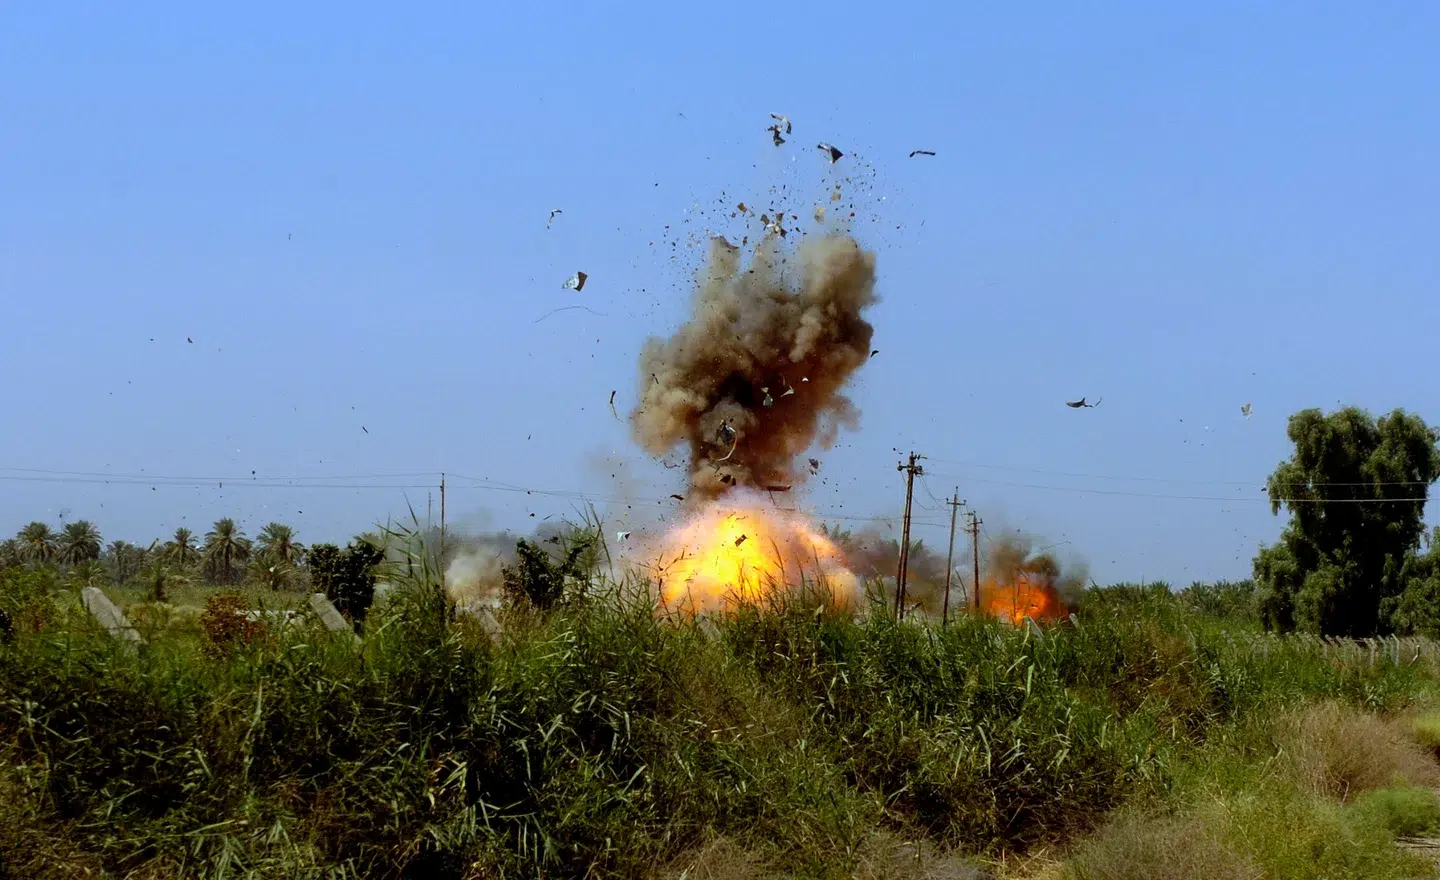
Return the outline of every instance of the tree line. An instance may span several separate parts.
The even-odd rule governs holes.
[[[0,541],[0,568],[49,566],[59,569],[71,582],[86,586],[129,583],[161,573],[172,582],[194,577],[212,585],[231,586],[247,582],[275,589],[299,588],[308,579],[307,558],[314,550],[300,543],[292,526],[277,522],[266,524],[252,540],[232,518],[221,518],[200,538],[188,528],[179,527],[167,541],[154,541],[148,547],[117,539],[105,545],[98,527],[86,519],[65,523],[58,531],[45,522],[27,523],[14,537]]]

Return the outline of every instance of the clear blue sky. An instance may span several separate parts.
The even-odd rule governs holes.
[[[942,497],[957,484],[994,532],[1021,527],[1069,544],[1100,579],[1246,576],[1255,546],[1279,532],[1258,487],[1287,450],[1284,419],[1302,406],[1406,407],[1440,422],[1437,348],[1440,8],[1418,3],[1102,4],[633,4],[248,4],[228,11],[197,4],[25,3],[0,9],[0,411],[0,468],[196,477],[306,478],[307,487],[18,480],[0,473],[0,534],[31,520],[89,517],[110,537],[141,541],[233,514],[252,534],[271,518],[294,523],[305,540],[342,539],[405,507],[405,492],[369,484],[425,485],[432,479],[352,477],[445,471],[530,487],[631,497],[638,511],[676,489],[673,472],[639,455],[605,403],[612,388],[623,413],[634,398],[636,353],[647,334],[668,332],[684,315],[696,252],[665,246],[697,203],[763,198],[775,182],[818,193],[849,163],[871,169],[858,234],[878,252],[877,356],[854,386],[863,426],[830,454],[809,506],[852,515],[896,515],[903,499],[894,450],[929,453],[918,534],[944,541]],[[517,528],[573,510],[571,499],[493,491],[455,480],[451,518],[475,527]],[[777,151],[765,130],[771,110],[794,119],[794,140]],[[812,146],[824,139],[851,153],[831,170]],[[591,276],[580,295],[559,286],[578,268]],[[1104,405],[1077,412],[1061,404],[1084,394]]]

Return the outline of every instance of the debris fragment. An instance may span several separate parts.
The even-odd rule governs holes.
[[[733,484],[734,480],[733,476],[727,473],[722,475],[720,479],[722,484],[729,485]]]
[[[823,223],[825,219],[826,209],[823,205],[816,205],[813,210],[813,220],[818,223]]]
[[[933,156],[937,155],[934,151],[917,149],[910,152],[909,157],[913,158],[918,155]]]
[[[1073,408],[1093,408],[1099,406],[1103,399],[1104,398],[1097,399],[1096,403],[1087,403],[1086,398],[1082,397],[1079,401],[1067,401],[1066,406]]]
[[[187,337],[187,343],[193,344],[193,340],[191,337]]]
[[[768,388],[762,387],[761,390],[764,395],[762,402],[762,406],[767,407],[771,407],[774,403],[774,399],[769,392]]]
[[[734,546],[739,547],[746,541],[748,536],[746,534],[742,534],[734,541]]]
[[[872,358],[878,354],[878,349],[877,350],[873,350],[869,353],[871,354],[868,356]]]
[[[827,153],[830,161],[833,164],[843,157],[844,153],[834,146],[827,143],[819,143],[817,148]]]
[[[734,442],[736,438],[736,433],[733,427],[729,424],[728,420],[723,420],[718,430],[717,434],[722,444],[730,444]]]
[[[773,492],[788,492],[792,487],[788,484],[784,485],[767,485],[764,487],[766,491]]]
[[[770,117],[778,122],[776,128],[783,127],[784,133],[788,134],[792,133],[792,127],[791,122],[786,116],[771,112]]]
[[[574,276],[564,282],[563,289],[572,289],[578,292],[582,290],[585,283],[588,277],[587,273],[581,271],[577,271]]]
[[[670,494],[670,498],[677,500],[682,501],[684,500],[684,496],[680,494]]]
[[[810,468],[812,474],[816,474],[820,468],[821,464],[820,460],[813,458],[809,458],[808,461]]]
[[[563,213],[561,209],[553,209],[549,214],[547,221],[547,228],[550,228],[554,218],[559,214]]]
[[[772,133],[772,140],[775,146],[780,146],[787,142],[785,140],[781,134],[781,127],[777,124],[771,126],[767,129]]]
[[[1242,415],[1247,419],[1251,418],[1252,410],[1252,404],[1248,402],[1241,406]]]
[[[362,425],[362,431],[363,431],[368,434],[368,428]]]
[[[631,531],[618,531],[616,534],[616,541],[624,541],[629,538],[632,533]]]

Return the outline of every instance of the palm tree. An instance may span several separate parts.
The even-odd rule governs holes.
[[[180,527],[175,530],[172,540],[166,543],[162,551],[162,556],[166,562],[173,563],[181,568],[187,568],[200,560],[200,552],[197,548],[193,534],[188,528]]]
[[[147,551],[143,548],[122,540],[117,540],[110,543],[102,557],[104,562],[108,565],[114,582],[118,584],[125,584],[140,573],[146,561]]]
[[[24,559],[29,563],[36,564],[49,562],[54,558],[56,547],[56,535],[46,523],[36,521],[24,526],[17,536]]]
[[[299,564],[304,551],[304,545],[295,540],[295,533],[293,527],[277,522],[271,522],[264,527],[256,539],[256,546],[260,557],[268,559],[272,562],[281,563],[292,567]]]
[[[19,540],[15,538],[0,540],[0,570],[17,567],[24,563],[24,554]]]
[[[106,573],[104,568],[96,559],[83,559],[72,565],[69,574],[69,579],[72,584],[83,587],[98,586],[104,582]]]
[[[207,574],[216,583],[229,585],[235,582],[238,568],[249,559],[251,552],[251,543],[231,518],[224,518],[215,522],[212,528],[208,533],[202,550]]]
[[[83,561],[93,561],[99,558],[102,545],[100,532],[97,527],[87,520],[78,520],[64,526],[58,542],[58,557],[61,564],[74,565]]]
[[[249,579],[253,582],[273,590],[290,589],[298,580],[300,572],[291,564],[272,556],[263,553],[252,557],[247,572]]]

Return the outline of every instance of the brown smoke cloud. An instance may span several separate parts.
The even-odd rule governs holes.
[[[875,258],[847,234],[829,234],[805,239],[790,258],[780,253],[777,237],[769,236],[757,245],[748,267],[743,267],[741,250],[722,238],[712,239],[707,261],[698,275],[691,318],[668,339],[649,338],[640,355],[640,398],[631,418],[636,439],[651,454],[662,455],[682,444],[689,446],[691,498],[716,498],[734,486],[792,485],[803,472],[795,467],[796,458],[816,443],[829,447],[841,427],[856,427],[858,412],[841,390],[870,354],[873,327],[861,313],[875,302]]]

